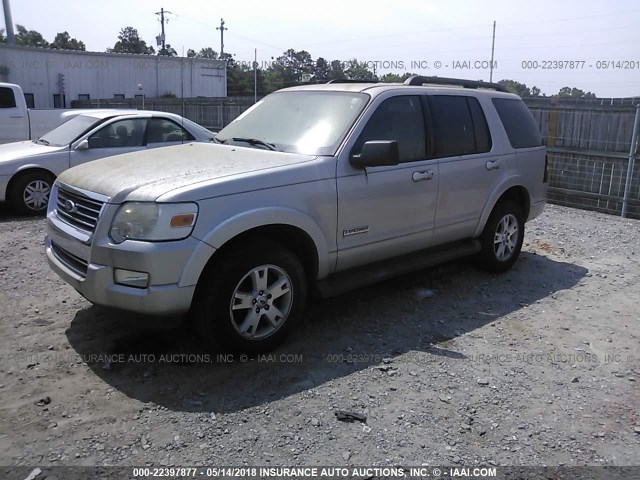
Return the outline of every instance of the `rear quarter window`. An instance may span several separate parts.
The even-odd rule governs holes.
[[[493,98],[492,101],[504,127],[511,145],[514,149],[542,146],[542,138],[535,121],[529,110],[522,100],[505,98]]]

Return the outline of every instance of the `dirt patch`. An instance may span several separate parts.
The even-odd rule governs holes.
[[[0,332],[0,464],[7,465],[418,465],[632,465],[640,462],[639,320],[640,288],[640,222],[549,205],[542,217],[528,224],[523,255],[511,271],[498,277],[477,271],[469,262],[457,262],[310,305],[305,324],[284,347],[267,356],[251,359],[206,353],[187,328],[154,328],[153,321],[92,306],[49,270],[43,253],[44,221],[0,215],[2,246],[0,254],[0,304],[4,309]],[[334,413],[340,410],[366,415],[366,421],[341,422]]]

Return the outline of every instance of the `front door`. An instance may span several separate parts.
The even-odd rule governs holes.
[[[89,134],[87,138],[88,142],[88,149],[71,149],[70,167],[98,159],[125,153],[142,150],[145,148],[144,143],[144,137],[147,119],[141,118],[129,118],[112,122]]]
[[[337,245],[338,249],[337,271],[428,247],[433,233],[438,187],[438,165],[436,160],[427,159],[427,154],[424,117],[420,95],[397,95],[380,99],[368,110],[373,112],[361,129],[356,141],[340,156],[337,169],[338,213]],[[349,156],[358,153],[365,142],[371,140],[395,140],[399,143],[400,163],[395,166],[356,168],[349,163]]]

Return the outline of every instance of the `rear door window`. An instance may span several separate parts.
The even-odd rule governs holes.
[[[428,101],[431,117],[434,141],[434,156],[439,157],[457,156],[476,152],[476,143],[472,118],[466,97],[462,96],[434,95],[428,97]]]

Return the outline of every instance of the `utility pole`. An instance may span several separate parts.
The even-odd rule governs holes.
[[[254,60],[253,64],[254,74],[254,104],[257,103],[257,69],[258,65],[257,58],[257,47],[254,51]]]
[[[168,19],[165,20],[165,14],[170,14],[173,12],[165,11],[162,7],[161,10],[162,11],[154,13],[157,15],[160,15],[161,29],[160,42],[157,42],[158,46],[161,42],[162,47],[162,51],[166,56],[167,50],[166,52],[165,37],[165,21],[168,23]]]
[[[491,52],[490,73],[490,82],[493,82],[492,81],[494,59],[495,36],[496,22],[495,20],[493,23],[493,28],[492,45]]]
[[[225,24],[224,19],[221,18],[221,20],[220,27],[216,27],[217,30],[220,30],[220,54],[221,58],[224,53],[224,30],[228,30],[228,28],[224,27]]]
[[[3,7],[5,22],[7,43],[11,45],[15,45],[15,40],[13,23],[9,0],[3,0]]]

